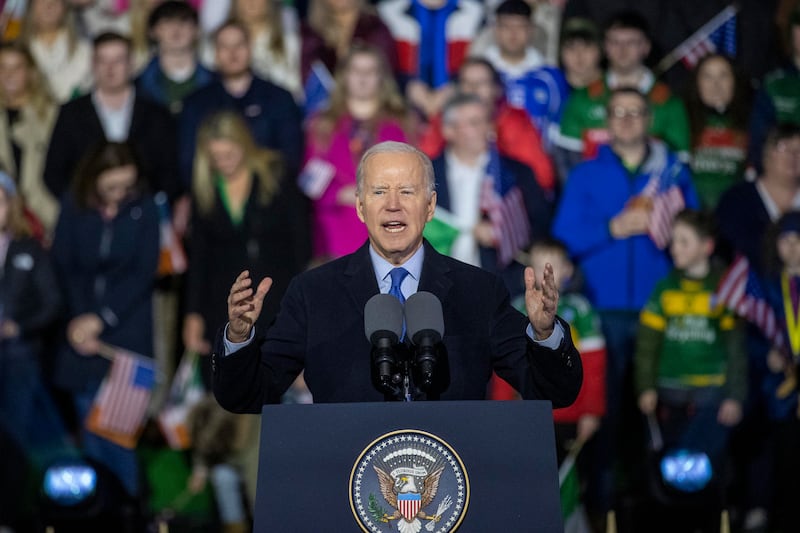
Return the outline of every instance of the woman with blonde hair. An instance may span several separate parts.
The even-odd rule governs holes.
[[[298,100],[302,95],[302,88],[300,78],[300,38],[297,28],[297,16],[293,8],[284,5],[278,0],[232,0],[229,18],[243,23],[248,29],[252,54],[251,65],[255,74],[291,92]]]
[[[355,251],[367,238],[366,228],[357,216],[355,206],[356,168],[363,153],[375,144],[390,140],[405,142],[407,140],[403,125],[406,114],[404,102],[390,73],[382,53],[373,47],[356,44],[341,62],[337,71],[335,88],[330,98],[329,107],[312,118],[307,129],[305,167],[300,179],[301,187],[312,200],[314,248],[315,259],[323,261]]]
[[[164,0],[130,0],[128,12],[124,15],[129,18],[129,34],[132,44],[131,49],[134,73],[139,74],[148,63],[152,56],[153,50],[151,39],[149,33],[148,20],[151,13]]]
[[[307,22],[301,26],[301,37],[302,43],[301,64],[302,80],[307,80],[314,62],[320,62],[331,74],[336,71],[338,61],[345,57],[353,44],[367,44],[375,47],[382,52],[389,66],[389,72],[396,73],[398,60],[394,37],[387,27],[365,0],[310,0]]]
[[[226,305],[230,282],[245,268],[259,279],[269,276],[274,280],[270,293],[276,297],[265,304],[257,326],[263,332],[276,315],[279,304],[291,278],[304,269],[307,263],[309,242],[307,212],[305,201],[293,182],[283,177],[284,167],[277,153],[257,147],[244,119],[235,112],[225,111],[209,116],[198,131],[192,188],[193,207],[189,235],[189,263],[186,286],[186,312],[183,329],[183,339],[186,349],[207,356],[215,333],[227,322]],[[236,506],[238,500],[230,498],[229,490],[220,486],[221,480],[212,478],[218,497],[219,512],[225,528],[232,531],[245,520],[244,510]],[[254,503],[256,467],[241,469],[250,502]],[[198,463],[192,482],[196,490],[207,480],[200,472],[209,473]],[[249,442],[242,455],[257,449],[257,431],[254,440]],[[201,360],[204,378],[208,378],[209,357]]]
[[[183,331],[184,344],[190,349],[206,355],[216,330],[226,322],[225,308],[230,283],[244,267],[256,276],[269,276],[273,278],[273,289],[278,295],[262,314],[263,324],[269,324],[277,311],[280,296],[291,278],[307,265],[309,245],[307,207],[295,184],[285,178],[283,164],[277,153],[258,147],[255,143],[244,119],[234,111],[223,111],[210,116],[203,122],[198,133],[192,187],[192,214],[189,233],[190,257],[187,278],[187,311]]]
[[[43,168],[46,152],[56,115],[57,108],[45,86],[42,77],[30,52],[22,43],[0,43],[0,166],[15,178],[26,207],[35,218],[35,224],[46,239],[52,234],[58,215],[58,200],[52,196],[43,181]]]
[[[49,88],[58,102],[63,103],[77,95],[89,90],[92,84],[91,65],[91,46],[89,42],[78,35],[74,18],[70,8],[65,0],[31,0],[23,25],[22,40],[26,43],[48,83]]]

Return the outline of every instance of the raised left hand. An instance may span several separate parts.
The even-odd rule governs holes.
[[[525,283],[525,301],[527,314],[537,339],[542,340],[549,338],[553,332],[559,297],[559,293],[556,284],[552,264],[546,263],[544,271],[543,281],[540,286],[536,280],[536,276],[532,267],[526,267],[524,275]]]

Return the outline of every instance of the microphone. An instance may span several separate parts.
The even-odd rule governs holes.
[[[421,291],[416,293],[407,299],[405,306],[405,311],[407,334],[416,347],[416,354],[415,363],[419,373],[417,384],[422,390],[429,391],[433,384],[434,371],[437,364],[436,345],[441,342],[444,331],[444,322],[441,302],[433,293]]]
[[[377,375],[373,374],[374,385],[381,391],[391,393],[394,389],[392,381],[396,364],[394,349],[397,344],[402,333],[403,321],[403,307],[399,300],[394,296],[387,294],[376,294],[366,302],[364,313],[365,333],[372,346],[372,358],[373,368],[377,370]]]

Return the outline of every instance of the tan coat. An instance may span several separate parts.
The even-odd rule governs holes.
[[[42,118],[31,106],[25,106],[21,111],[20,119],[10,129],[7,115],[4,111],[0,112],[0,166],[17,179],[20,191],[26,205],[41,222],[48,237],[52,235],[59,214],[59,202],[49,191],[43,180],[44,165],[51,133],[57,113],[57,106],[51,106]],[[19,175],[13,155],[11,138],[22,149],[21,162],[23,174]]]

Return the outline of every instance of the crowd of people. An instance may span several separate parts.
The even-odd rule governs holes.
[[[202,527],[247,532],[254,496],[259,428],[256,416],[225,413],[210,397],[198,401],[186,419],[195,446],[179,452],[171,482],[154,473],[159,451],[169,449],[155,422],[180,359],[196,355],[204,387],[211,389],[211,349],[226,318],[226,302],[232,282],[246,268],[253,279],[273,278],[257,327],[263,331],[274,321],[293,276],[357,250],[368,235],[357,208],[357,166],[366,150],[383,141],[407,142],[431,157],[435,175],[436,209],[423,234],[434,250],[499,275],[518,310],[525,313],[523,267],[553,265],[561,296],[557,313],[569,323],[583,362],[584,384],[573,407],[554,410],[559,460],[577,450],[585,531],[603,531],[613,510],[620,531],[715,531],[726,509],[735,531],[795,532],[794,500],[800,492],[800,415],[797,374],[800,338],[800,2],[785,0],[733,13],[717,27],[732,32],[700,53],[688,44],[678,64],[650,68],[672,35],[656,24],[659,1],[599,15],[591,2],[555,0],[219,0],[0,0],[0,471],[0,532],[24,532],[45,525],[37,485],[46,468],[60,457],[82,457],[109,471],[141,528],[156,516],[196,514]],[[158,372],[139,446],[122,445],[85,425],[118,348],[154,361]],[[677,448],[706,456],[712,480],[688,493],[674,488],[655,464]],[[513,399],[519,395],[497,376],[485,394],[488,399]],[[301,375],[281,401],[313,402]],[[185,250],[185,265],[164,263],[170,247]],[[759,19],[777,42],[760,47]]]

